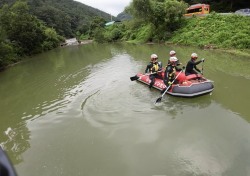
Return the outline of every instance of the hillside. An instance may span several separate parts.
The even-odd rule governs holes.
[[[117,20],[122,21],[124,21],[132,19],[132,16],[129,14],[125,12],[122,12],[117,15]]]
[[[250,49],[250,17],[243,16],[237,15],[231,14],[233,15],[222,15],[213,13],[203,18],[193,18],[187,19],[186,23],[182,26],[183,27],[175,32],[171,40],[172,42],[180,44],[191,45],[203,47],[224,48],[246,49]]]
[[[65,37],[73,37],[78,30],[83,33],[89,29],[89,25],[95,16],[101,17],[108,21],[110,20],[110,14],[104,12],[81,3],[71,0],[27,0],[30,8],[30,13],[35,16],[39,19],[43,21],[48,27],[52,27],[61,35]],[[12,4],[17,0],[0,0],[0,8],[4,4]]]

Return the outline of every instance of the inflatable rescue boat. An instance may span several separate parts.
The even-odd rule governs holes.
[[[174,96],[185,97],[193,97],[211,93],[212,92],[214,88],[213,81],[206,79],[203,75],[199,74],[193,74],[186,76],[184,72],[176,72],[177,77],[175,82],[168,88],[166,86],[163,81],[163,79],[161,79],[155,78],[155,82],[153,86],[155,88],[161,91],[167,88],[167,94]],[[132,80],[130,81],[136,80],[142,83],[149,85],[150,83],[149,75],[147,74],[138,73],[136,76],[129,78]],[[158,73],[162,78],[164,77],[164,73]]]

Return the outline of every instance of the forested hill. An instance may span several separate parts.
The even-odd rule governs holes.
[[[30,13],[35,16],[39,19],[45,22],[46,26],[52,27],[61,35],[67,37],[73,37],[78,30],[82,33],[88,30],[91,22],[95,16],[101,17],[108,21],[110,20],[110,14],[104,12],[95,8],[86,5],[72,0],[27,0],[30,9]],[[5,3],[10,5],[17,1],[15,0],[0,0],[0,6],[1,8]]]

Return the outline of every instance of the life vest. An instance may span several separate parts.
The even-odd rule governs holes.
[[[175,76],[176,70],[174,66],[171,66],[170,70],[168,67],[171,65],[167,66],[166,70],[167,69],[169,69],[167,72],[168,75],[167,76],[169,81],[170,81],[174,80]]]
[[[156,63],[152,63],[152,65],[151,70],[150,68],[151,73],[155,73],[159,71],[160,67],[157,61]]]

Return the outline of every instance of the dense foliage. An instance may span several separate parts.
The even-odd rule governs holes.
[[[157,28],[165,28],[165,29],[170,31],[175,30],[178,26],[182,18],[183,12],[184,14],[186,7],[187,9],[187,5],[181,1],[173,0],[161,0],[163,1],[155,0],[133,0],[131,4],[127,9],[127,11],[131,13],[134,17],[145,21],[147,23],[151,23]]]
[[[124,11],[120,13],[117,15],[117,20],[120,21],[131,20],[132,18],[132,16]]]
[[[89,30],[88,26],[92,23],[93,17],[98,17],[102,18],[106,21],[110,21],[110,15],[104,12],[75,1],[71,0],[62,0],[58,1],[52,0],[28,0],[31,8],[31,13],[46,23],[47,26],[52,27],[56,30],[59,34],[68,38],[70,37],[74,37],[77,31],[81,33],[87,32]]]
[[[121,40],[133,42],[171,42],[180,44],[213,48],[225,48],[248,49],[250,48],[250,17],[242,16],[234,14],[230,15],[221,15],[214,12],[204,18],[195,17],[187,19],[182,18],[187,6],[188,5],[176,0],[133,0],[130,5],[125,11],[133,15],[133,20],[128,21],[100,30],[96,41],[110,41]],[[239,6],[245,2],[241,1],[236,2],[232,0],[231,3],[232,7],[241,7]],[[202,1],[205,3],[222,3],[222,1]],[[194,0],[192,1],[185,1],[191,4],[199,2]],[[115,32],[118,34],[114,37]]]
[[[173,31],[177,30],[181,26],[183,18],[183,14],[188,5],[182,1],[174,0],[133,0],[130,5],[126,8],[126,12],[132,15],[134,19],[127,21],[123,22],[122,24],[118,24],[112,27],[107,27],[103,30],[99,30],[98,37],[103,36],[104,41],[111,41],[122,40],[134,42],[140,42],[155,41],[157,42],[164,41],[170,38]],[[101,41],[98,38],[97,41]]]
[[[53,28],[47,28],[43,23],[34,16],[29,13],[29,9],[27,3],[20,1],[18,1],[11,6],[4,5],[0,11],[0,29],[1,33],[0,40],[0,49],[1,53],[0,60],[0,68],[15,62],[18,60],[19,56],[29,55],[54,48],[58,46],[60,42],[64,39],[58,35]]]
[[[181,29],[176,31],[175,34],[171,40],[175,43],[183,44],[187,45],[204,46],[208,46],[224,48],[250,49],[250,18],[245,16],[235,15],[221,15],[214,13],[203,18],[192,18],[188,19],[185,25]]]
[[[29,55],[52,49],[58,46],[64,39],[63,37],[67,38],[72,37],[79,36],[87,33],[89,37],[92,37],[96,27],[100,25],[104,26],[105,22],[110,19],[110,15],[97,9],[91,7],[72,0],[1,0],[0,5],[0,69],[8,65],[17,62],[22,56]],[[97,22],[95,18],[99,18]]]
[[[61,35],[67,38],[74,37],[78,30],[81,33],[87,32],[90,29],[87,27],[91,24],[92,18],[97,16],[103,18],[107,21],[111,20],[110,19],[110,14],[104,12],[99,10],[75,1],[71,0],[22,0],[27,2],[29,6],[29,11],[31,14],[44,22],[46,26],[53,28]],[[0,7],[5,4],[11,5],[18,0],[0,0]]]

